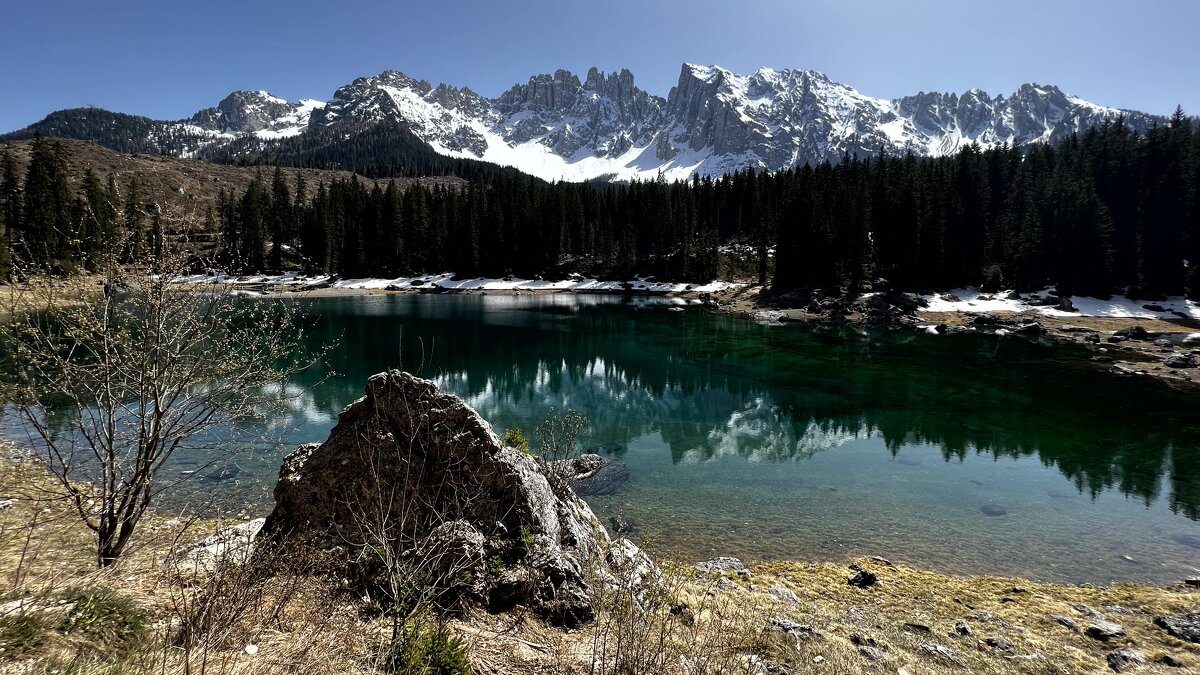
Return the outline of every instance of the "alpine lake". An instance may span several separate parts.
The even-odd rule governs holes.
[[[430,378],[474,407],[499,434],[516,425],[528,435],[550,415],[575,409],[590,421],[579,447],[617,459],[628,468],[628,479],[611,493],[586,497],[603,523],[615,517],[637,529],[631,537],[654,552],[688,562],[728,554],[748,560],[834,560],[869,554],[956,574],[1002,574],[1073,583],[1120,580],[1169,583],[1197,573],[1200,557],[1200,391],[1181,391],[1149,378],[1117,378],[1093,366],[1084,348],[981,334],[930,335],[906,329],[799,323],[766,326],[676,300],[595,295],[367,295],[302,299],[314,345],[333,344],[325,369],[308,370],[289,384],[289,414],[227,431],[247,440],[231,461],[215,470],[200,456],[179,455],[168,470],[193,475],[173,500],[208,503],[242,515],[266,515],[281,459],[299,443],[324,440],[342,408],[360,396],[369,375],[396,367]]]

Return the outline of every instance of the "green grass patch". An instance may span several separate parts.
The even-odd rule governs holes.
[[[62,618],[58,628],[64,635],[80,637],[102,645],[125,646],[142,642],[147,634],[149,619],[145,612],[130,599],[104,587],[88,588],[71,587],[60,593],[58,597],[72,605]]]
[[[13,660],[30,653],[46,640],[49,623],[44,613],[36,611],[14,611],[14,612],[0,616],[0,662]]]

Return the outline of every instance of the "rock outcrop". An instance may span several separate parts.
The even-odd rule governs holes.
[[[523,604],[555,623],[571,625],[590,619],[593,613],[587,580],[590,566],[603,564],[609,538],[589,507],[564,485],[552,485],[537,458],[501,443],[487,423],[458,397],[440,392],[434,383],[399,371],[388,371],[369,378],[364,397],[346,407],[325,443],[303,445],[285,460],[275,492],[276,505],[263,528],[272,537],[302,537],[323,546],[362,549],[374,542],[389,542],[398,559],[426,574],[440,589],[500,610]]]

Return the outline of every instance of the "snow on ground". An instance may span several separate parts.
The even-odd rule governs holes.
[[[614,292],[624,290],[626,282],[631,289],[655,292],[713,292],[725,290],[738,284],[717,281],[706,284],[692,284],[650,281],[637,279],[628,282],[606,281],[578,277],[559,281],[484,278],[454,279],[454,275],[448,273],[389,279],[350,279],[335,281],[333,286],[337,288],[362,289],[384,289],[391,286],[403,289],[429,287],[456,290],[530,290]]]
[[[627,282],[607,281],[578,277],[557,281],[533,280],[510,278],[501,279],[480,277],[465,279],[455,279],[453,274],[448,273],[384,279],[374,278],[343,279],[330,282],[330,276],[305,277],[294,272],[277,275],[257,275],[237,277],[222,275],[195,275],[176,277],[178,283],[227,283],[240,285],[289,286],[301,289],[329,284],[335,288],[373,290],[435,288],[451,290],[532,290],[574,292],[620,292],[627,289],[660,293],[685,292],[717,292],[740,286],[733,282],[715,281],[704,284],[693,284],[651,281],[639,278]]]
[[[925,312],[962,312],[969,313],[1034,311],[1044,315],[1059,318],[1081,317],[1146,318],[1174,318],[1177,312],[1194,319],[1200,319],[1200,305],[1182,297],[1171,297],[1161,301],[1150,301],[1130,299],[1124,296],[1114,296],[1107,300],[1073,295],[1070,299],[1078,312],[1067,312],[1052,306],[1035,306],[1022,299],[1015,299],[1010,291],[984,295],[978,288],[953,289],[946,294],[936,294],[924,296],[930,305],[919,310]],[[1143,305],[1156,305],[1163,308],[1162,312],[1146,309]],[[950,295],[956,296],[958,301],[942,299]]]

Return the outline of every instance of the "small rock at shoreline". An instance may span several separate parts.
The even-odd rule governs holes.
[[[985,642],[989,647],[1003,651],[1010,652],[1014,650],[1013,645],[1003,637],[993,636],[985,639]]]
[[[1073,619],[1061,614],[1051,614],[1047,617],[1052,621],[1068,628],[1074,631],[1079,631],[1079,624]]]
[[[918,651],[923,654],[955,664],[957,666],[965,666],[965,663],[947,647],[945,645],[925,643],[918,646]]]
[[[1094,619],[1087,627],[1084,632],[1088,637],[1105,642],[1116,638],[1125,636],[1126,632],[1121,625],[1102,619]]]
[[[1117,650],[1106,655],[1106,660],[1110,668],[1116,672],[1120,672],[1124,667],[1132,665],[1144,665],[1150,662],[1145,655],[1135,650]]]
[[[778,584],[776,584],[766,591],[766,594],[788,603],[793,604],[799,604],[799,598],[794,592]]]
[[[747,569],[741,560],[735,557],[718,557],[713,559],[695,564],[695,569],[703,573],[712,574],[717,574],[728,571],[735,572]]]
[[[1175,616],[1155,616],[1154,624],[1163,629],[1174,638],[1200,644],[1200,611],[1193,611]]]
[[[848,578],[847,583],[852,586],[865,589],[875,585],[878,580],[877,575],[869,570],[861,569],[852,576]]]

